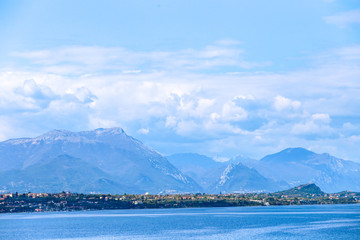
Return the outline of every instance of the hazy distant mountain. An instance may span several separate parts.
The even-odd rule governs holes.
[[[255,170],[247,167],[241,163],[241,161],[250,159],[243,157],[236,157],[227,162],[218,162],[206,156],[193,153],[185,153],[183,154],[175,154],[167,157],[171,163],[173,163],[177,168],[197,181],[203,188],[205,192],[215,193],[224,192],[266,192],[275,191],[283,188],[276,182],[263,176]],[[285,187],[289,186],[285,183]]]
[[[168,156],[167,155],[167,159],[176,167],[185,174],[192,178],[205,190],[217,180],[227,165],[227,163],[219,162],[212,159],[206,156],[194,153],[179,153],[181,154],[176,154]]]
[[[211,192],[216,192],[214,193],[223,192],[231,193],[234,192],[270,192],[275,191],[281,188],[278,183],[261,175],[259,172],[246,166],[239,162],[237,163],[230,163],[223,172],[217,181],[209,190]]]
[[[11,170],[25,170],[16,173],[21,174],[27,172],[30,166],[38,164],[44,164],[60,155],[68,155],[79,159],[111,176],[111,181],[117,182],[124,186],[129,187],[129,192],[150,192],[154,193],[165,192],[197,192],[200,188],[192,179],[184,175],[176,168],[164,157],[155,151],[147,147],[139,141],[129,136],[120,128],[113,128],[109,129],[97,129],[93,131],[73,132],[62,130],[55,130],[35,138],[31,138],[13,139],[0,143],[0,164],[1,168],[0,172]],[[49,169],[49,174],[58,174]],[[79,186],[84,183],[78,182]],[[33,191],[37,191],[35,186]],[[87,173],[84,169],[83,174]],[[0,182],[0,187],[3,183],[4,182]]]
[[[286,181],[292,186],[296,186],[303,183],[313,182],[326,192],[338,192],[343,190],[360,191],[360,164],[350,161],[343,160],[332,156],[328,154],[318,154],[303,148],[289,148],[280,152],[266,156],[259,161],[248,162],[247,165],[253,167],[266,177],[279,181]]]
[[[259,161],[237,156],[225,163],[217,162],[210,158],[199,154],[177,154],[168,157],[172,164],[167,159],[157,152],[147,147],[139,141],[129,136],[120,128],[98,129],[93,131],[73,132],[62,130],[55,130],[35,138],[25,138],[8,140],[0,143],[0,190],[8,190],[22,192],[26,191],[39,192],[43,191],[54,192],[67,190],[81,192],[142,193],[214,192],[277,191],[309,182],[313,182],[326,192],[338,192],[346,190],[360,191],[360,164],[351,161],[347,161],[325,154],[318,154],[302,148],[290,148],[277,153],[266,156]]]

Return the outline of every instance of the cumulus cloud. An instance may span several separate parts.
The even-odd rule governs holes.
[[[236,105],[236,103],[232,101],[229,101],[224,104],[222,108],[222,120],[227,121],[231,121],[229,122],[236,121],[240,121],[244,119],[248,116],[247,112],[241,107]]]
[[[167,102],[166,108],[169,108],[165,111],[172,114],[166,117],[165,127],[174,129],[179,134],[183,136],[206,137],[219,135],[226,133],[235,133],[241,131],[236,126],[232,126],[230,122],[238,121],[246,118],[246,111],[230,100],[223,103],[221,102],[217,102],[213,99],[204,98],[196,91],[180,96],[172,93],[172,106]]]
[[[50,103],[52,101],[57,98],[56,97],[56,96],[49,87],[42,85],[37,84],[33,79],[29,79],[31,80],[25,80],[22,87],[17,87],[14,89],[14,93],[22,96],[22,100],[24,104],[24,106],[29,106],[27,107],[31,109],[40,108],[46,108]]]
[[[300,108],[301,104],[301,102],[299,101],[292,100],[279,95],[274,98],[274,106],[277,111],[290,110],[296,110]]]
[[[316,62],[316,67],[306,70],[283,73],[251,72],[240,74],[227,74],[223,71],[219,71],[215,74],[205,71],[223,66],[242,67],[243,55],[238,43],[229,41],[224,41],[198,49],[187,49],[170,52],[135,52],[121,48],[87,47],[67,47],[34,52],[16,53],[17,57],[26,58],[32,62],[32,67],[26,71],[15,68],[10,71],[0,70],[0,105],[2,122],[7,121],[9,129],[18,129],[18,131],[7,131],[1,127],[0,134],[2,138],[18,136],[33,136],[55,128],[78,130],[118,126],[123,127],[129,134],[142,139],[147,139],[146,143],[166,154],[175,152],[180,148],[216,156],[255,153],[254,157],[290,146],[301,146],[321,149],[321,144],[336,147],[334,139],[351,145],[360,133],[356,130],[359,125],[354,119],[359,119],[360,98],[359,67],[359,53],[356,46],[332,50],[318,57],[323,59]],[[75,75],[70,71],[52,71],[50,67],[61,67],[75,70]],[[339,117],[344,120],[336,122]]]
[[[10,130],[8,132],[1,128],[1,134],[8,137],[23,136],[33,136],[34,133],[41,133],[56,128],[63,128],[68,129],[72,127],[80,127],[87,123],[92,111],[89,105],[89,98],[97,98],[85,87],[79,87],[69,86],[65,78],[58,76],[54,77],[43,73],[7,72],[1,72],[0,77],[5,81],[0,81],[0,118],[6,117],[8,124],[2,124]],[[62,87],[57,88],[59,79],[61,79]]]
[[[138,130],[138,133],[146,135],[151,131],[147,128],[142,128]]]
[[[15,92],[24,96],[39,99],[49,98],[53,97],[54,94],[53,93],[49,87],[45,86],[38,85],[33,79],[28,80],[24,81],[23,87],[19,87],[15,89]]]
[[[183,136],[186,136],[194,134],[194,132],[198,131],[199,129],[199,125],[197,124],[192,120],[182,120],[177,124],[176,129],[176,133]]]
[[[84,87],[82,87],[72,90],[71,88],[68,92],[68,94],[75,96],[80,102],[85,103],[90,103],[94,102],[97,98],[88,88]]]
[[[317,114],[313,114],[311,117],[313,121],[316,121],[324,123],[328,123],[330,122],[330,118],[329,114],[321,113],[315,113]]]
[[[310,119],[306,120],[306,122],[302,123],[298,123],[293,126],[291,131],[292,133],[298,135],[302,135],[311,138],[322,138],[333,137],[336,132],[329,124],[330,122],[330,118],[329,114],[321,113],[316,113],[311,115]]]

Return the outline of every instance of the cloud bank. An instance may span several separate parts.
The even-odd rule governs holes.
[[[240,153],[257,158],[285,147],[302,146],[321,152],[328,152],[341,157],[360,161],[355,147],[360,143],[360,81],[360,46],[354,46],[332,50],[317,56],[310,56],[313,62],[312,67],[308,69],[278,73],[259,71],[272,63],[247,61],[244,57],[241,43],[227,39],[199,49],[183,49],[170,52],[135,52],[120,47],[74,46],[34,51],[16,52],[12,55],[15,62],[26,62],[26,69],[22,65],[0,70],[0,138],[4,140],[11,137],[34,136],[49,130],[62,128],[76,131],[104,127],[122,126],[130,135],[137,137],[164,154],[192,151],[218,157],[229,157]]]

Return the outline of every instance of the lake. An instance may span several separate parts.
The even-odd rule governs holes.
[[[208,208],[168,209],[109,210],[101,211],[67,212],[0,214],[0,239],[66,239],[70,240],[121,239],[257,239],[315,239],[319,240],[342,239],[360,239],[360,205],[313,205],[309,206],[286,206],[252,207]]]

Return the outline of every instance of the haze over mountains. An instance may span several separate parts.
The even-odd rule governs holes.
[[[211,193],[228,192],[270,192],[279,191],[301,184],[312,182],[319,186],[324,192],[337,192],[345,190],[360,191],[360,164],[351,161],[347,161],[325,154],[317,154],[302,148],[290,148],[257,160],[235,157],[230,162],[218,162],[208,157],[194,153],[176,154],[166,157],[126,134],[121,128],[112,128],[108,129],[97,129],[93,131],[73,132],[62,130],[55,130],[35,138],[12,139],[0,143],[0,190],[15,192],[56,192],[67,191],[89,193],[93,192],[100,193],[164,193],[205,192]]]

